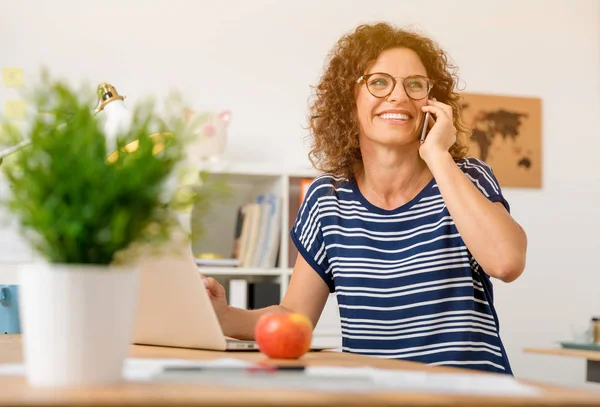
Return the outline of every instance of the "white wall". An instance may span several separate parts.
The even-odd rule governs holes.
[[[459,65],[468,91],[540,97],[543,103],[543,189],[504,189],[517,220],[525,227],[529,238],[528,266],[523,277],[509,285],[497,283],[497,305],[502,322],[502,334],[517,376],[570,384],[582,383],[584,376],[584,361],[522,353],[522,347],[552,346],[558,340],[571,338],[571,325],[584,326],[592,314],[600,314],[599,215],[595,209],[600,196],[598,154],[600,150],[600,2],[592,0],[538,1],[515,0],[489,1],[376,1],[362,2],[314,0],[128,1],[105,0],[98,2],[72,0],[36,1],[0,1],[0,66],[23,66],[30,77],[44,64],[55,74],[77,81],[85,79],[93,86],[102,81],[110,81],[133,102],[146,95],[165,95],[170,88],[180,89],[198,110],[228,108],[233,110],[228,156],[233,159],[266,161],[280,166],[306,166],[306,148],[303,142],[307,100],[319,76],[325,56],[338,37],[359,23],[383,19],[402,25],[408,24],[434,37],[449,51]],[[0,101],[15,96],[13,92],[0,88]]]

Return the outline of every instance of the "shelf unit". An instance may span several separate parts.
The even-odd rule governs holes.
[[[192,247],[194,254],[213,253],[226,258],[230,257],[233,248],[237,211],[240,206],[250,202],[254,202],[259,195],[269,192],[281,198],[282,205],[279,238],[279,251],[275,268],[199,267],[200,273],[215,278],[228,290],[229,281],[233,278],[243,278],[249,282],[264,281],[274,281],[280,283],[280,301],[284,296],[293,272],[293,267],[298,253],[289,236],[289,231],[293,224],[300,206],[300,185],[303,180],[314,178],[319,173],[308,168],[275,168],[267,164],[249,163],[216,162],[203,164],[200,168],[210,173],[210,179],[225,182],[230,186],[231,194],[225,201],[214,203],[206,216],[199,219],[205,232],[203,238],[194,240]],[[329,298],[314,332],[314,341],[320,345],[336,347],[341,347],[340,324],[336,298],[333,293]]]
[[[228,267],[212,267],[198,266],[199,271],[203,274],[209,276],[252,276],[287,277],[291,276],[293,269],[267,268],[250,268]]]

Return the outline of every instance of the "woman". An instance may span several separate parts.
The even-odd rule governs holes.
[[[224,290],[213,278],[205,281],[226,335],[252,340],[254,324],[261,315],[269,311],[298,312],[306,315],[316,324],[330,292],[336,292],[341,320],[344,351],[442,365],[451,365],[512,374],[510,365],[499,335],[499,323],[493,304],[491,277],[507,282],[515,280],[524,270],[526,251],[526,234],[509,214],[509,207],[490,168],[479,160],[465,157],[464,140],[468,133],[462,122],[458,95],[454,91],[456,77],[445,53],[431,39],[382,23],[374,25],[364,25],[340,39],[331,54],[329,64],[318,86],[310,117],[311,131],[314,141],[310,156],[314,166],[326,173],[311,183],[290,235],[299,252],[288,290],[280,305],[257,310],[242,310],[228,307]],[[420,135],[426,112],[436,119],[429,122],[427,136],[421,144]]]

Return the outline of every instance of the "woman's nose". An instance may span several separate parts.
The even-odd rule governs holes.
[[[388,96],[388,101],[391,102],[398,102],[408,100],[409,98],[402,84],[403,83],[398,82],[391,93]]]

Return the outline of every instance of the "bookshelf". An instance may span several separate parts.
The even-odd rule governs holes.
[[[208,253],[231,259],[234,243],[238,209],[247,203],[255,202],[260,195],[271,194],[279,198],[281,209],[278,214],[279,227],[277,232],[278,248],[275,264],[270,267],[230,267],[198,266],[199,271],[203,274],[217,279],[225,288],[230,299],[237,291],[229,289],[232,280],[245,280],[248,284],[266,282],[279,284],[279,301],[284,297],[293,271],[293,267],[298,253],[289,237],[289,231],[293,224],[300,206],[301,189],[305,180],[313,178],[319,174],[315,171],[305,168],[277,168],[267,164],[250,163],[215,162],[202,165],[201,169],[211,173],[210,179],[225,182],[230,186],[231,194],[225,199],[213,204],[207,215],[199,219],[205,232],[202,238],[194,239],[192,246],[194,254]],[[329,298],[314,333],[314,342],[320,345],[336,347],[341,347],[340,324],[336,298],[333,293]],[[195,220],[192,213],[192,226]]]

